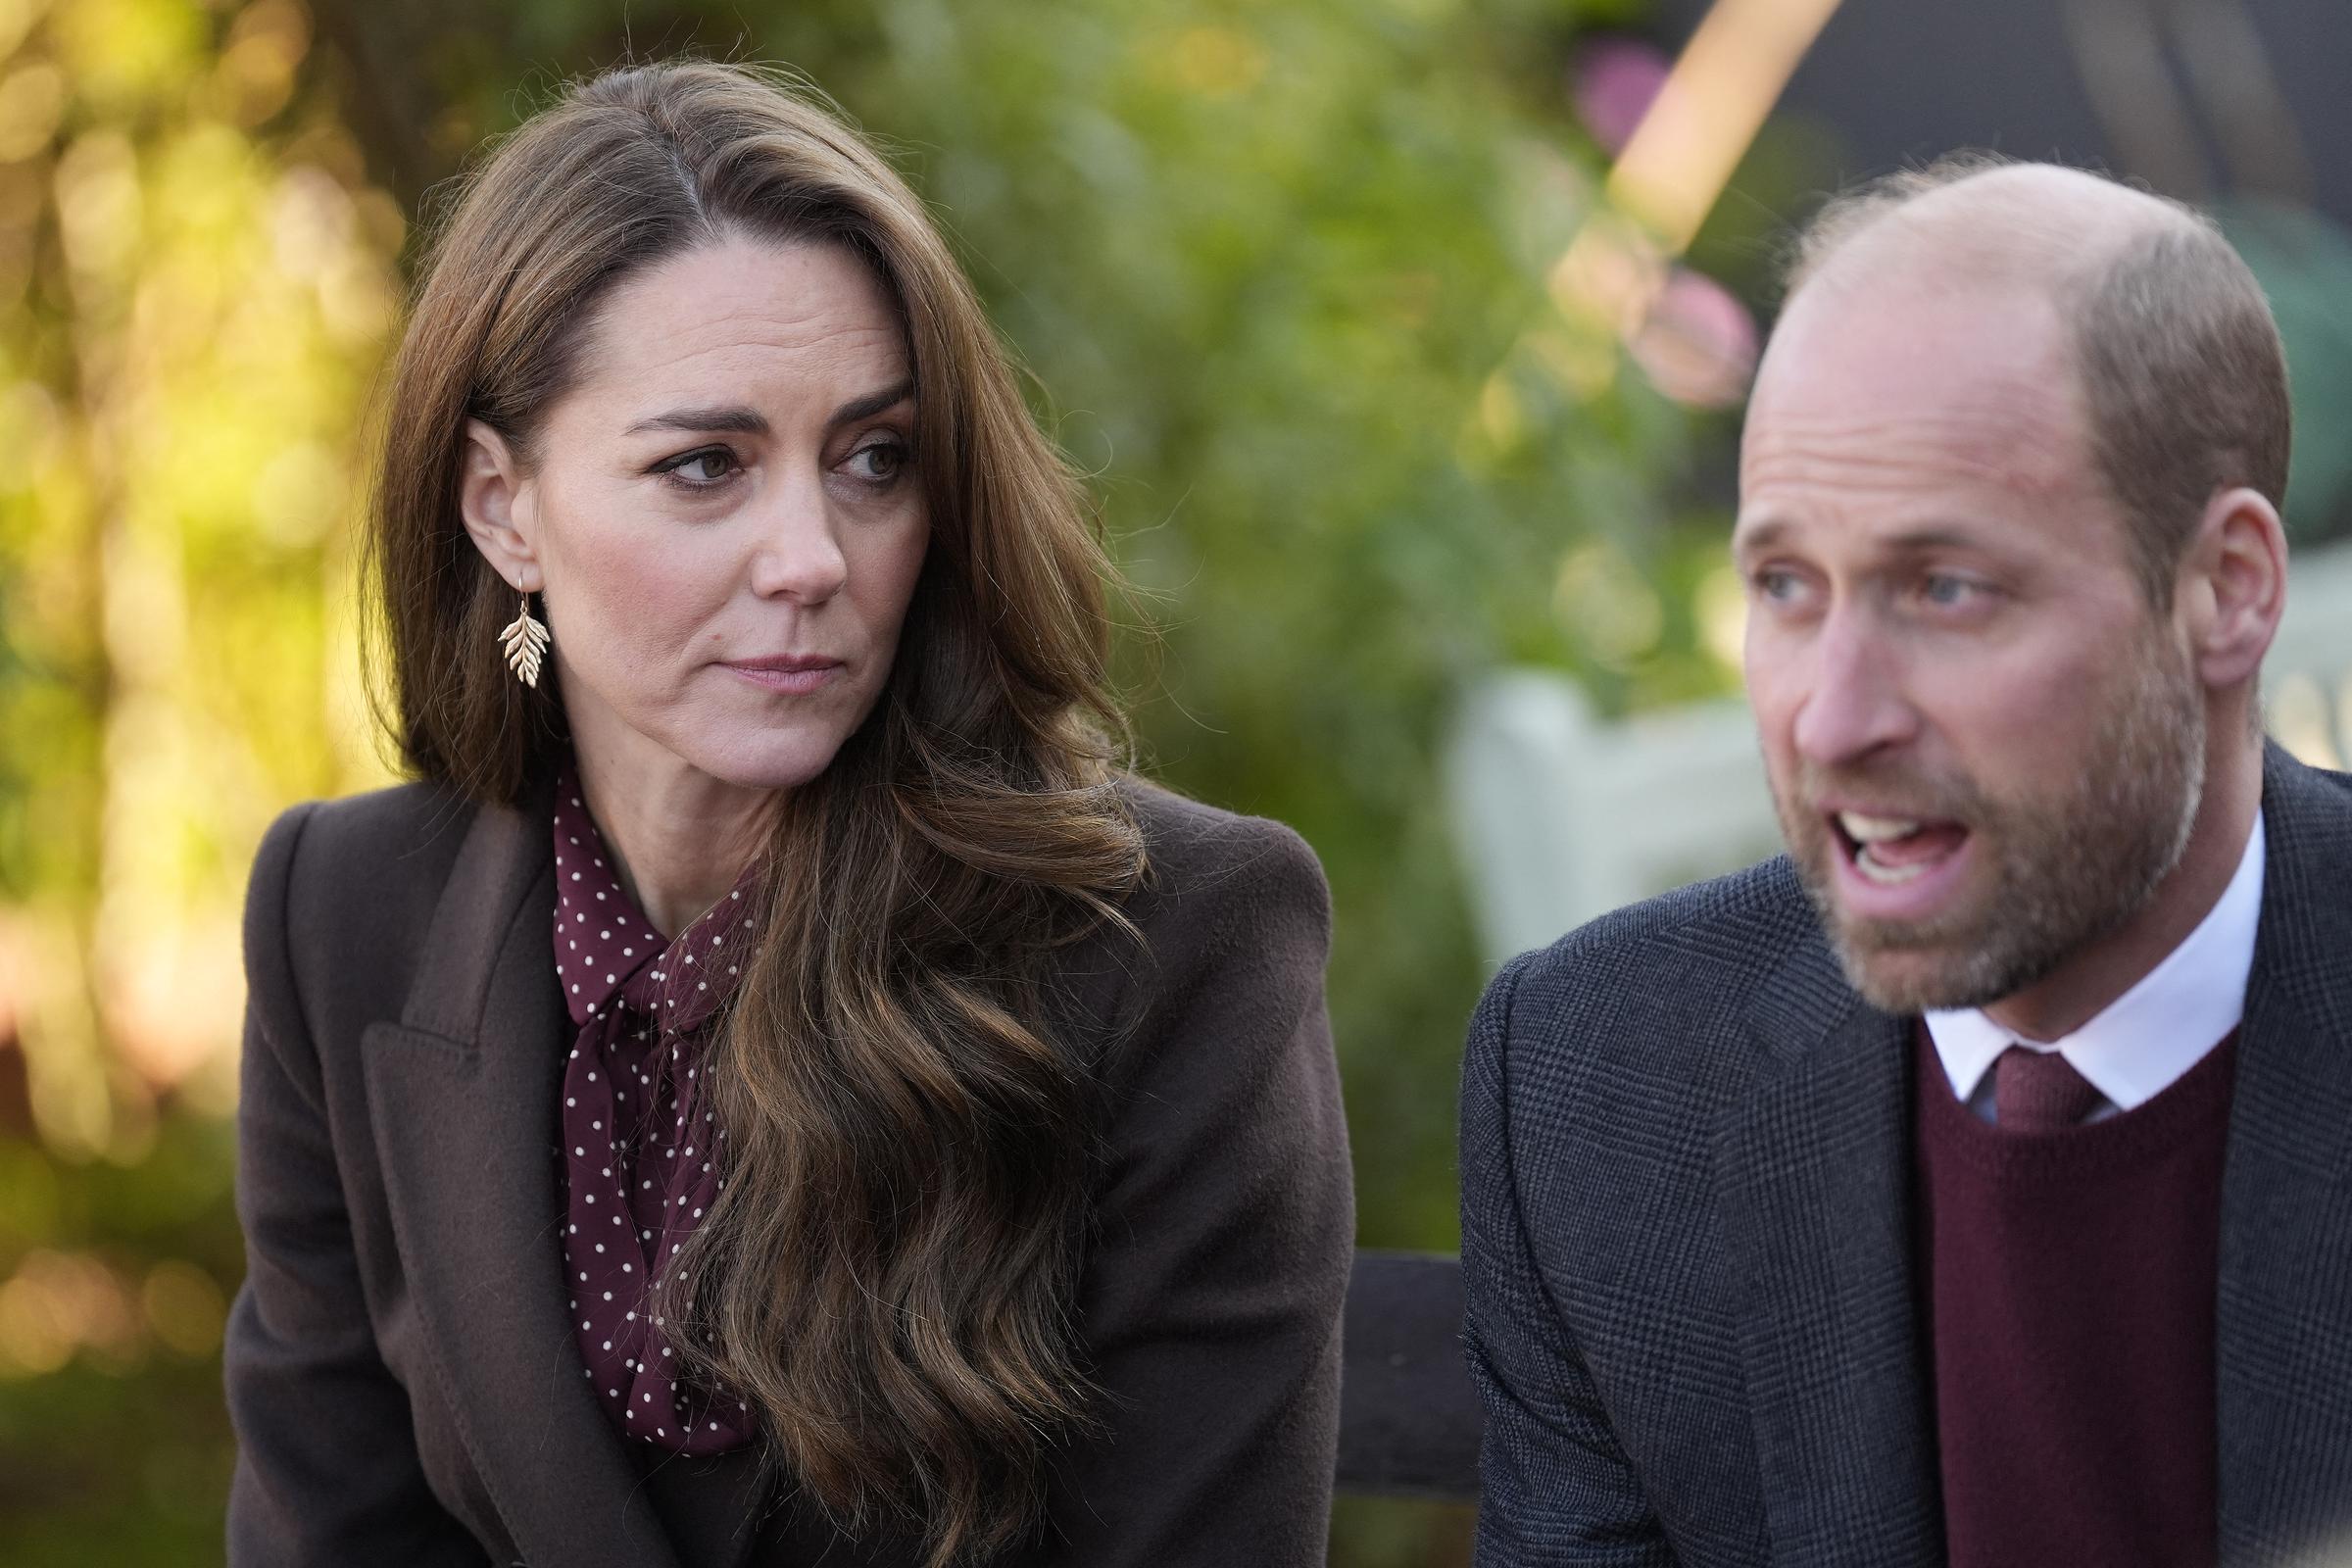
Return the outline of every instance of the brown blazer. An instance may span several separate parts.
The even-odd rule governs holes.
[[[903,1545],[838,1538],[806,1506],[761,1491],[748,1455],[660,1463],[622,1444],[594,1400],[569,1330],[558,1244],[557,1100],[568,1030],[553,968],[551,831],[545,813],[476,807],[416,785],[289,810],[267,835],[253,873],[244,932],[249,979],[237,1192],[250,1267],[226,1335],[226,1393],[242,1446],[227,1513],[231,1564],[708,1568],[906,1562]],[[1020,1560],[1095,1568],[1321,1564],[1336,1443],[1340,1318],[1353,1237],[1348,1151],[1322,988],[1328,899],[1314,856],[1291,831],[1137,784],[1131,794],[1155,869],[1128,908],[1147,940],[1143,956],[1099,938],[1072,950],[1064,980],[1111,1105],[1078,1309],[1109,1437],[1066,1451],[1050,1489],[1048,1544]]]

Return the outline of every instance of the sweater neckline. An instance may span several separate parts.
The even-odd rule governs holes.
[[[2232,1029],[2187,1072],[2144,1103],[2101,1120],[2050,1131],[2023,1131],[1984,1121],[1951,1092],[1926,1028],[1915,1026],[1913,1089],[1921,1133],[1960,1159],[1993,1174],[2082,1173],[2147,1163],[2180,1149],[2196,1131],[2227,1120],[2232,1094],[2237,1030]]]

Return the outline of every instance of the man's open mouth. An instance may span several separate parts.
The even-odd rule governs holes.
[[[1858,873],[1873,883],[1889,887],[1912,881],[1946,860],[1964,845],[1970,830],[1959,822],[1840,810],[1831,814],[1830,821]]]

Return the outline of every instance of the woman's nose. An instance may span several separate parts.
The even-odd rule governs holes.
[[[783,485],[766,500],[766,514],[760,519],[760,538],[752,562],[752,588],[762,598],[786,598],[801,604],[819,604],[839,593],[847,579],[847,561],[836,534],[834,521],[822,484],[812,476]]]

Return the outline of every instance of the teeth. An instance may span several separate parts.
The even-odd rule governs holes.
[[[1880,885],[1899,885],[1922,875],[1929,868],[1926,862],[1890,866],[1880,862],[1866,848],[1854,858],[1855,867],[1868,879]]]
[[[1859,843],[1868,844],[1903,838],[1917,832],[1922,824],[1918,820],[1871,816],[1849,811],[1838,812],[1838,820],[1846,832]]]

